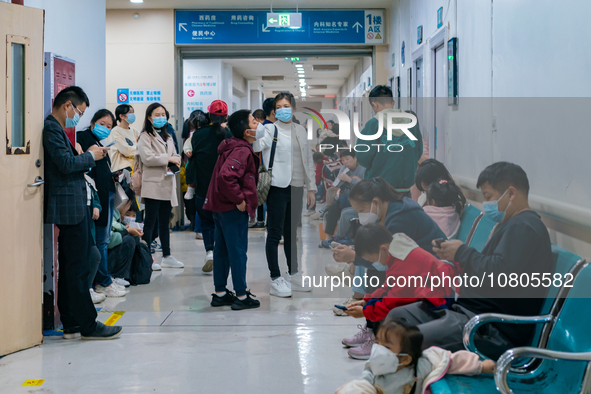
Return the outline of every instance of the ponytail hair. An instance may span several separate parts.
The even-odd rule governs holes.
[[[449,181],[445,179],[440,179],[432,183],[428,188],[426,192],[427,198],[427,202],[430,203],[432,199],[438,207],[443,207],[452,206],[460,216],[465,206],[466,200],[461,190],[453,181]]]
[[[212,127],[216,132],[216,137],[217,137],[221,140],[225,139],[226,137],[226,128],[222,126],[222,122],[223,123],[227,122],[229,116],[225,115],[218,115],[210,113],[209,114],[209,118],[212,123]]]
[[[357,183],[352,189],[349,194],[349,199],[362,203],[370,203],[374,198],[378,198],[383,201],[402,201],[404,194],[396,191],[387,181],[379,177],[363,180]]]

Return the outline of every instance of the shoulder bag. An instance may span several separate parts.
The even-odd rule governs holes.
[[[259,167],[258,172],[259,177],[257,186],[258,204],[260,206],[266,202],[271,185],[272,175],[272,170],[276,148],[278,140],[278,130],[276,126],[274,126],[274,135],[270,155],[269,163],[267,169],[262,163]]]

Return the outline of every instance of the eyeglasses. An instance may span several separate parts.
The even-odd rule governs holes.
[[[85,112],[80,111],[76,106],[76,105],[72,103],[72,105],[75,110],[79,115],[79,117],[82,117],[83,116]]]

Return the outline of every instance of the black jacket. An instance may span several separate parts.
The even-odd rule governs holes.
[[[109,193],[115,193],[115,185],[111,171],[109,155],[96,162],[96,166],[89,172],[89,176],[94,179],[99,197],[100,202],[103,209],[100,214],[99,219],[95,221],[96,226],[103,227],[107,226],[109,217],[113,213],[109,208]],[[102,146],[97,137],[92,132],[89,128],[82,131],[77,132],[77,141],[81,146],[85,152],[90,146],[95,145]]]
[[[458,303],[467,309],[477,314],[486,313],[497,313],[524,316],[539,315],[548,289],[542,286],[534,287],[510,286],[510,274],[526,274],[531,281],[532,273],[538,273],[540,278],[545,273],[552,275],[555,271],[555,262],[552,257],[551,243],[547,229],[537,214],[532,210],[519,213],[497,228],[481,253],[463,244],[456,253],[455,258],[467,276],[477,276],[481,281],[484,274],[485,280],[481,287],[462,286]],[[529,345],[534,326],[521,324],[494,324],[516,346]],[[491,273],[493,282],[491,286]]]
[[[83,175],[89,168],[96,167],[92,154],[87,152],[79,156],[60,124],[53,116],[49,115],[45,121],[43,130],[45,197],[45,222],[61,225],[75,225],[80,223],[89,212],[86,182]]]
[[[202,198],[206,197],[211,179],[218,156],[218,146],[224,139],[233,137],[231,133],[227,128],[224,138],[218,137],[215,129],[209,126],[197,130],[193,133],[191,141],[192,147],[192,154],[187,167],[187,176],[186,180],[187,184],[194,184],[196,195]]]

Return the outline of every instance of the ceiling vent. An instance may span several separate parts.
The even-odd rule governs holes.
[[[313,65],[313,71],[337,71],[339,70],[339,66],[338,64],[332,65],[328,65],[320,64],[318,65]]]
[[[307,85],[307,88],[310,89],[327,89],[327,85]]]
[[[281,81],[285,80],[285,76],[281,75],[276,75],[278,76],[262,76],[262,80],[265,81]]]

